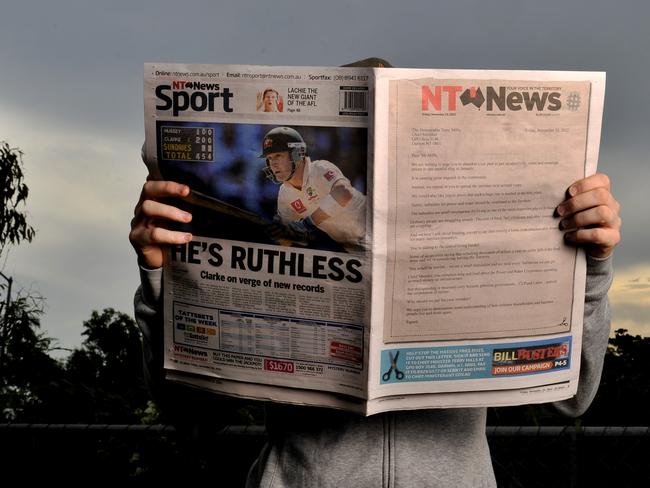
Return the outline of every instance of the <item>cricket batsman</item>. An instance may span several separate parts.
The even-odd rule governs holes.
[[[307,241],[312,230],[319,229],[324,232],[348,251],[361,250],[365,247],[366,223],[366,196],[353,187],[337,166],[326,160],[311,160],[307,153],[307,146],[299,132],[289,127],[277,127],[267,132],[263,140],[261,158],[265,158],[266,162],[264,172],[269,179],[280,186],[278,194],[276,220]]]

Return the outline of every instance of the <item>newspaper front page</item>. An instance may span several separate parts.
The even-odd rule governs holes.
[[[336,393],[353,398],[365,398],[367,381],[366,364],[370,303],[369,229],[368,160],[369,69],[280,68],[237,66],[147,64],[145,68],[146,160],[154,177],[188,184],[193,192],[184,204],[193,215],[193,222],[184,228],[195,236],[189,244],[170,248],[164,268],[165,368],[181,381],[209,383],[214,390],[250,396],[264,395],[268,391],[293,398],[296,393],[279,387]],[[315,218],[326,209],[328,218]]]
[[[511,72],[147,64],[145,68],[145,160],[153,177],[189,184],[192,194],[176,204],[193,213],[193,222],[183,228],[195,236],[189,244],[168,249],[164,270],[165,366],[169,378],[227,394],[294,403],[329,406],[370,414],[393,409],[526,403],[566,398],[575,393],[579,364],[585,270],[584,257],[564,244],[552,214],[569,183],[595,171],[605,77],[592,73]]]

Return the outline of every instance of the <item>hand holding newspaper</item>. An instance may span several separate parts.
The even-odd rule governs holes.
[[[188,184],[192,193],[177,204],[193,212],[192,223],[179,226],[194,236],[191,242],[168,249],[164,265],[165,367],[168,378],[230,395],[347,409],[367,415],[397,409],[521,404],[565,399],[576,393],[580,359],[586,261],[582,252],[566,245],[553,213],[570,183],[596,172],[604,92],[604,73],[564,72],[428,70],[146,64],[145,69],[145,160],[153,177]]]

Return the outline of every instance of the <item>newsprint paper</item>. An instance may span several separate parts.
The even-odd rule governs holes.
[[[185,183],[193,190],[188,198],[173,203],[192,212],[192,223],[179,227],[193,234],[192,242],[168,249],[164,267],[165,366],[168,379],[225,394],[265,400],[345,409],[367,415],[390,410],[444,407],[513,405],[566,399],[576,394],[580,359],[586,266],[583,253],[565,245],[553,213],[571,182],[596,172],[605,84],[604,73],[571,72],[439,70],[145,64],[145,159],[152,177]]]

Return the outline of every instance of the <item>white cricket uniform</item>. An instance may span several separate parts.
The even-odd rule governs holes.
[[[307,159],[303,175],[303,184],[300,190],[287,183],[281,185],[278,195],[278,214],[282,223],[286,224],[304,219],[311,215],[319,206],[320,199],[328,195],[336,182],[342,180],[349,181],[342,173],[340,169],[329,161],[323,160],[312,161]],[[363,246],[365,241],[366,209],[366,197],[350,185],[350,190],[353,196],[346,206],[337,214],[326,219],[319,224],[318,228],[325,232],[334,240],[344,246]]]

